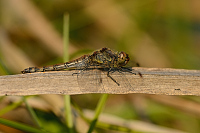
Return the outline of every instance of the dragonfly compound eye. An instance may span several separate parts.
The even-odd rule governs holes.
[[[123,66],[124,66],[128,63],[129,59],[128,53],[127,55],[125,52],[120,52],[118,56],[118,65]]]

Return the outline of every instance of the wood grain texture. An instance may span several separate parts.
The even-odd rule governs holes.
[[[77,79],[77,75],[71,75],[75,72],[74,70],[68,71],[59,71],[36,73],[0,76],[0,95],[27,95],[50,94],[67,94],[71,95],[75,94],[98,93],[120,94],[135,93],[157,94],[174,95],[200,95],[200,70],[187,70],[181,69],[159,68],[138,68],[132,68],[142,73],[142,78],[138,75],[130,74],[126,75],[126,80],[131,84],[131,88],[126,86],[116,87],[115,84],[109,84],[112,82],[108,82],[104,84],[103,89],[93,89],[91,86],[86,89],[80,88],[83,86],[78,85]],[[108,80],[105,80],[107,76],[105,73],[101,75],[102,79],[102,83],[103,82]]]

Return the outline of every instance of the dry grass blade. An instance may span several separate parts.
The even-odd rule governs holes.
[[[71,74],[75,72],[74,70],[70,71],[65,71],[47,72],[43,73],[23,74],[16,75],[0,76],[0,95],[25,95],[48,94],[75,94],[98,93],[122,94],[133,93],[139,93],[154,94],[177,95],[200,95],[199,87],[200,85],[200,71],[198,70],[171,69],[167,68],[133,68],[136,70],[142,72],[143,78],[137,75],[126,75],[126,77],[129,81],[133,89],[127,88],[123,88],[115,89],[109,86],[110,85],[105,85],[103,91],[99,90],[96,92],[93,90],[81,91],[82,87],[78,85],[77,80],[77,76]],[[102,76],[103,78],[107,76]]]
[[[156,95],[145,95],[145,97],[155,100],[155,101],[165,105],[170,106],[177,109],[187,113],[190,115],[194,115],[196,117],[200,117],[200,104],[196,102],[188,100],[178,97],[172,96]]]
[[[158,126],[150,123],[140,121],[136,120],[127,120],[114,116],[107,114],[102,113],[99,118],[99,122],[107,123],[111,125],[115,125],[123,127],[125,127],[134,131],[147,132],[164,133],[172,133],[170,132],[177,133],[184,133],[183,131],[175,130],[177,129],[172,129],[165,127]],[[84,115],[88,117],[86,118],[92,118],[94,114],[94,112],[89,110],[84,110]]]
[[[7,6],[7,8],[11,8],[13,10],[13,14],[19,16],[18,20],[19,19],[21,19],[26,22],[26,27],[33,35],[33,36],[37,38],[43,42],[42,44],[48,49],[49,49],[56,54],[60,56],[64,55],[63,54],[63,52],[62,48],[63,48],[62,44],[63,44],[61,36],[58,33],[53,27],[47,19],[40,11],[31,1],[21,0],[16,1],[10,0],[8,0],[3,2],[4,6]],[[75,51],[74,50],[74,47],[70,45],[71,52]]]

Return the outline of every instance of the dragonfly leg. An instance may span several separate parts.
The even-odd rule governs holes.
[[[77,76],[82,72],[80,71],[86,70],[84,69],[82,70],[81,70],[78,72],[72,74],[72,76],[77,75]]]
[[[110,72],[112,68],[111,67],[107,73],[107,76],[112,80],[119,86],[121,85],[114,79],[114,78],[110,76],[109,72]]]
[[[83,71],[87,69],[89,66],[84,67],[82,70],[81,70],[78,72],[72,74],[72,77],[74,75],[78,75],[79,74]]]
[[[137,73],[133,72],[133,69],[131,69],[123,67],[121,67],[119,68],[121,72],[128,72],[132,74],[133,74],[137,75],[135,74]]]
[[[136,76],[136,73],[132,71],[135,69],[124,68],[126,67],[120,67],[120,70],[123,71],[128,72],[132,74],[135,74]],[[137,70],[138,75],[142,78],[142,74],[138,71]]]
[[[77,72],[78,73],[73,73],[72,76],[80,74],[80,71],[79,73]]]

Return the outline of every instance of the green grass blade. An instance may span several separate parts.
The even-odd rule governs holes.
[[[63,33],[64,49],[64,56],[63,58],[64,62],[70,61],[69,60],[69,55],[68,53],[69,49],[68,51],[69,45],[69,14],[65,14],[64,17],[64,22],[63,26],[64,28]],[[73,125],[71,109],[70,95],[65,95],[64,97],[65,105],[65,109],[66,123],[70,133],[73,133]]]
[[[6,113],[16,108],[21,105],[23,101],[21,99],[20,101],[13,103],[0,110],[0,116],[1,116]]]
[[[71,108],[70,99],[70,95],[66,95],[64,96],[65,104],[65,110],[66,122],[68,129],[69,127],[69,132],[72,133],[73,133],[73,124],[72,117],[71,113],[72,115]]]
[[[7,126],[17,129],[28,132],[33,133],[33,132],[36,133],[47,133],[45,131],[41,130],[38,129],[27,125],[12,121],[1,118],[0,119],[0,123]]]
[[[31,108],[27,102],[27,97],[23,97],[25,98],[23,99],[26,106],[30,114],[35,122],[39,128],[42,128],[41,123],[38,118],[36,114],[32,108],[32,106]]]
[[[88,133],[92,133],[92,132],[94,129],[99,116],[102,111],[103,107],[104,108],[106,101],[108,97],[108,94],[103,94],[96,108],[95,115],[90,125],[90,127],[88,131]]]
[[[68,55],[69,47],[69,14],[65,14],[64,16],[64,20],[63,24],[64,22],[63,26],[64,28],[63,32],[63,36],[64,50],[64,57],[63,58],[64,62],[69,61],[69,53]]]

